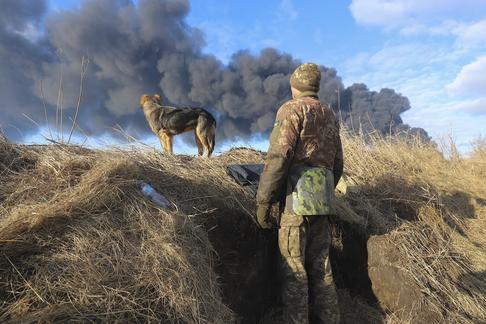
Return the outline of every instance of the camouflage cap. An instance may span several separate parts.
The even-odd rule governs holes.
[[[301,91],[310,91],[317,92],[319,89],[320,81],[321,77],[321,73],[317,65],[313,63],[304,63],[295,70],[291,76],[290,81],[291,86]]]

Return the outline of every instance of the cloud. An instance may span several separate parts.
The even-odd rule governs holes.
[[[446,45],[433,43],[411,42],[402,42],[402,43],[391,45],[386,45],[375,52],[361,52],[344,62],[343,69],[347,82],[359,80],[368,84],[374,88],[384,86],[394,88],[407,95],[415,98],[436,93],[438,90],[442,91],[443,87],[447,85],[447,78],[451,79],[455,76],[455,72],[451,72],[451,62],[455,61],[459,54],[453,51]]]
[[[438,36],[457,36],[461,34],[463,30],[467,27],[467,24],[465,23],[453,20],[447,20],[434,25],[431,25],[416,21],[411,21],[407,24],[404,24],[399,31],[401,35],[408,36],[423,35]]]
[[[402,114],[404,121],[416,126],[423,127],[437,140],[451,131],[458,135],[463,143],[470,141],[484,130],[485,118],[485,93],[486,85],[484,79],[486,75],[485,60],[482,56],[486,47],[486,2],[482,0],[353,0],[349,8],[356,22],[362,26],[379,28],[384,32],[385,40],[382,48],[373,52],[362,52],[347,60],[344,65],[345,80],[361,80],[372,87],[383,86],[391,87],[407,96],[414,108]],[[461,69],[465,62],[472,62]]]
[[[466,26],[460,29],[459,33],[459,42],[464,46],[484,46],[486,43],[486,19],[484,19]]]
[[[447,88],[452,94],[459,95],[473,95],[482,96],[485,94],[486,84],[486,56],[479,57],[473,62],[464,66],[454,80]]]
[[[364,26],[369,26],[380,27],[386,30],[400,30],[402,34],[408,35],[427,32],[425,33],[438,35],[443,34],[453,34],[460,21],[461,22],[479,18],[486,13],[486,3],[482,0],[430,0],[426,1],[420,0],[353,0],[349,7],[352,14],[357,23]]]
[[[471,100],[470,100],[454,104],[450,106],[451,109],[457,111],[461,111],[476,114],[486,115],[486,97],[485,97],[477,99]]]
[[[298,12],[295,7],[292,1],[293,0],[281,0],[279,6],[278,11],[278,15],[282,18],[286,19],[295,20],[298,16]]]
[[[405,123],[424,128],[436,139],[451,130],[461,135],[467,141],[481,132],[479,117],[471,124],[472,117],[463,115],[471,115],[471,111],[463,110],[453,110],[449,103],[452,99],[447,95],[446,87],[455,77],[457,73],[456,66],[458,60],[462,59],[459,54],[450,49],[450,45],[438,42],[430,42],[411,41],[392,45],[388,44],[374,52],[363,52],[358,54],[344,63],[344,69],[345,81],[359,81],[367,83],[371,87],[390,87],[408,97],[413,108],[400,115]],[[458,114],[462,116],[461,121],[467,121],[468,132],[463,131],[465,124],[461,124],[457,118]]]
[[[358,23],[362,25],[388,27],[392,26],[406,18],[407,14],[407,8],[404,2],[398,1],[374,0],[353,0],[349,7],[353,16]]]
[[[423,35],[435,37],[444,36],[450,36],[456,39],[456,47],[460,49],[469,50],[479,48],[484,48],[486,44],[486,19],[482,19],[475,21],[465,21],[449,20],[449,19],[436,24],[431,24],[414,21],[409,21],[408,23],[400,25],[399,33],[404,36],[419,36]]]

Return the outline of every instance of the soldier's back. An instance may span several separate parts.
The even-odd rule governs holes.
[[[331,170],[333,169],[336,153],[340,145],[339,130],[339,125],[333,111],[326,105],[321,104],[317,98],[309,97],[294,99],[289,102],[294,113],[298,114],[301,124],[300,138],[295,151],[293,164],[304,164],[317,167],[324,167]]]

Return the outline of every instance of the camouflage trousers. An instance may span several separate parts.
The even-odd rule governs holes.
[[[329,249],[331,242],[331,232],[328,217],[323,215],[315,216],[303,216],[287,213],[282,213],[278,236],[281,259],[280,275],[282,284],[283,323],[323,323],[330,324],[339,323],[339,312],[337,296],[329,260]]]

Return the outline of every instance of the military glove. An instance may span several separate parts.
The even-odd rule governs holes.
[[[259,225],[262,229],[270,229],[274,226],[270,220],[271,205],[262,204],[258,204],[260,205],[257,205],[257,210],[256,215],[257,221]]]

